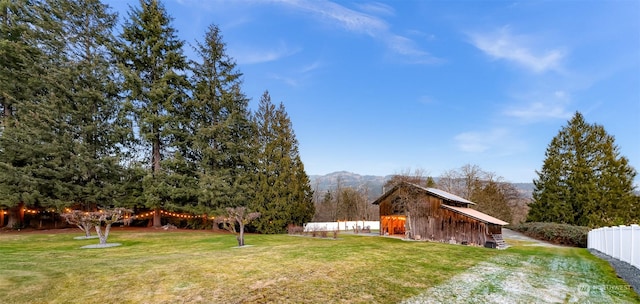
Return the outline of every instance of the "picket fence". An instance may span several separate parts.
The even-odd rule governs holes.
[[[372,230],[380,230],[380,221],[338,221],[336,222],[309,222],[304,225],[304,231],[318,231],[322,230],[327,231],[341,231],[352,230],[356,228],[361,229],[367,227]]]
[[[631,225],[629,226],[624,226],[604,227],[592,230],[588,234],[588,248],[595,249],[612,257],[628,263],[637,268],[640,269],[640,225]]]

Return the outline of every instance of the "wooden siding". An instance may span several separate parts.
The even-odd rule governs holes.
[[[405,215],[407,219],[406,227],[410,238],[426,240],[484,245],[488,241],[493,241],[491,234],[500,234],[502,226],[483,222],[448,209],[441,208],[444,200],[424,192],[409,190],[411,189],[401,189],[383,199],[380,203],[380,216],[398,216]],[[381,226],[381,234],[387,232]]]

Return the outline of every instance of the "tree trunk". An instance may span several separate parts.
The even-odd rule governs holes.
[[[160,172],[161,168],[161,141],[160,136],[157,131],[154,140],[153,138],[152,149],[152,173],[155,174]],[[161,222],[161,218],[160,209],[158,208],[154,209],[153,223],[153,227],[160,227],[162,226]],[[158,130],[154,126],[154,130]]]
[[[105,230],[103,237],[103,238],[100,239],[100,244],[106,244],[109,234],[111,226],[111,223],[110,223],[106,225]]]
[[[5,118],[12,117],[13,115],[12,110],[12,106],[9,102],[5,103],[3,101],[3,110],[4,108],[3,114]]]
[[[153,142],[152,153],[152,172],[155,173],[159,173],[161,169],[161,165],[160,160],[161,162],[160,143],[160,137],[157,133],[156,137]]]
[[[4,223],[5,215],[4,217],[5,211],[2,209],[0,209],[0,228],[4,227]]]
[[[91,224],[87,223],[85,223],[81,225],[81,229],[85,232],[85,237],[87,238],[91,237],[90,231],[91,229]]]
[[[153,220],[153,226],[156,227],[160,227],[162,226],[161,221],[161,212],[160,208],[156,208],[154,211]]]
[[[241,221],[240,225],[239,234],[237,237],[238,242],[238,246],[240,247],[244,246],[244,226]]]
[[[110,222],[108,225],[107,223],[103,233],[103,231],[101,225],[96,225],[95,228],[99,238],[100,243],[98,244],[103,245],[107,244],[107,241],[109,234],[111,226]]]
[[[104,235],[102,230],[101,225],[96,225],[95,228],[97,234],[99,238],[99,241],[101,245],[106,244],[107,239],[105,235]]]
[[[25,203],[21,202],[20,203],[13,207],[9,208],[8,219],[7,227],[11,228],[18,227],[22,227],[24,220],[24,204]]]

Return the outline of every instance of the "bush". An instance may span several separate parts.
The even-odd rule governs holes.
[[[288,224],[287,230],[288,234],[293,235],[297,234],[302,235],[304,232],[304,227],[295,225],[294,224],[290,224],[289,226]]]
[[[534,222],[528,222],[508,227],[511,229],[522,233],[530,237],[546,241],[557,244],[586,248],[587,244],[587,239],[588,233],[592,228],[581,226],[576,226],[565,224],[552,223]]]

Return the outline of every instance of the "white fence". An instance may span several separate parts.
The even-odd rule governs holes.
[[[337,222],[309,222],[304,225],[304,231],[318,231],[322,230],[327,231],[339,231],[352,230],[356,228],[362,229],[368,227],[373,230],[380,230],[380,221],[339,221]]]
[[[595,249],[612,257],[628,263],[637,268],[640,269],[640,225],[632,225],[630,226],[623,226],[605,227],[592,230],[588,233],[588,248]]]

